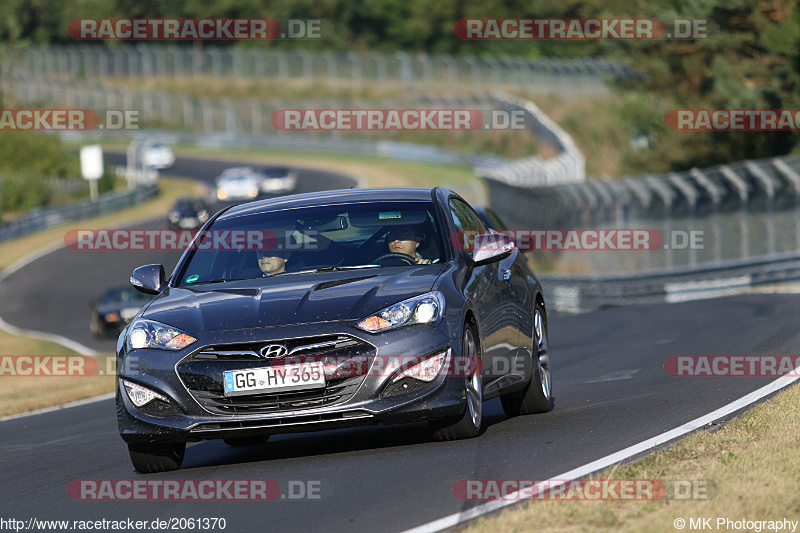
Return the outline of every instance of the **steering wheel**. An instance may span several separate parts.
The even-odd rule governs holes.
[[[407,254],[391,252],[391,253],[384,254],[375,259],[375,263],[381,264],[380,261],[386,259],[391,259],[395,261],[402,261],[410,265],[414,265],[418,263],[415,258]],[[390,264],[386,266],[391,266]]]

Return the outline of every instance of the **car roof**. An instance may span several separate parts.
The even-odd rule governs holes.
[[[347,189],[322,191],[295,195],[285,196],[237,205],[224,212],[219,218],[221,220],[238,216],[288,209],[313,207],[360,202],[398,201],[432,201],[434,188],[408,187],[389,187],[383,188]]]

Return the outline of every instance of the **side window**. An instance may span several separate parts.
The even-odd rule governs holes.
[[[487,230],[486,226],[480,218],[469,205],[458,199],[454,198],[449,201],[451,214],[454,222],[458,230],[469,231],[477,231],[482,232]]]

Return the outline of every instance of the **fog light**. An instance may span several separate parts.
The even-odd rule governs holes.
[[[128,396],[131,401],[135,406],[140,407],[156,399],[168,402],[166,397],[147,388],[137,384],[125,380],[121,380]]]

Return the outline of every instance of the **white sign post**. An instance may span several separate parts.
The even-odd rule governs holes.
[[[89,145],[81,148],[80,153],[81,171],[84,179],[88,180],[90,184],[90,197],[91,201],[97,201],[98,197],[98,185],[97,180],[103,177],[104,170],[102,149],[100,145]]]

